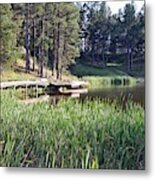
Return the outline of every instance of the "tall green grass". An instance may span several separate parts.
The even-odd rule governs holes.
[[[145,169],[145,161],[144,126],[144,110],[139,106],[129,102],[124,109],[115,102],[111,103],[98,100],[91,101],[87,100],[83,102],[71,99],[60,101],[56,106],[45,103],[26,105],[18,103],[15,97],[10,93],[6,92],[1,94],[1,107],[0,130],[0,166],[34,167],[73,168],[93,168],[116,169]]]

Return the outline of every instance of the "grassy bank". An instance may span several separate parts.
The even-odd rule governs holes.
[[[129,86],[133,86],[137,84],[138,78],[135,78],[131,76],[119,69],[121,67],[119,67],[114,64],[109,64],[106,68],[91,66],[93,65],[86,65],[78,63],[77,64],[73,66],[70,70],[65,73],[62,78],[62,81],[66,81],[77,80],[78,78],[89,82],[89,88],[99,88],[115,86],[122,86],[126,85]],[[40,77],[38,77],[37,70],[38,66],[36,64],[36,71],[30,71],[30,73],[29,74],[25,73],[25,62],[22,60],[18,60],[16,63],[15,67],[11,69],[4,69],[2,73],[1,74],[1,81],[23,80],[33,80],[40,79]],[[46,72],[47,78],[51,80],[51,81],[56,79],[51,75],[51,70],[45,68],[43,72]]]
[[[89,82],[89,88],[99,88],[115,86],[132,86],[136,85],[139,80],[138,78],[133,77],[129,75],[125,72],[121,70],[121,67],[117,66],[114,64],[108,64],[107,67],[103,68],[104,67],[99,67],[77,63],[77,64],[72,67],[71,70],[72,73],[77,76],[84,80]]]
[[[134,105],[131,102],[127,104],[126,110],[123,109],[115,103],[111,104],[110,103],[97,100],[95,101],[87,101],[81,102],[71,99],[61,101],[55,106],[46,103],[34,104],[27,106],[23,104],[19,104],[13,95],[8,92],[1,93],[1,109],[0,144],[0,166],[45,167],[82,168],[93,168],[116,169],[144,169],[145,165],[144,158],[144,110],[139,106]]]
[[[11,81],[15,81],[30,80],[38,80],[42,78],[38,76],[36,72],[31,71],[30,74],[26,73],[23,71],[17,71],[13,69],[8,69],[10,70],[4,70],[3,74],[2,72],[0,76],[1,78],[1,82]],[[65,81],[73,80],[77,80],[77,77],[74,76],[69,74],[65,74],[62,76],[62,80]],[[51,75],[51,71],[49,69],[48,71],[47,76],[43,77],[45,78],[49,78],[47,79],[54,80],[55,82],[55,78]]]
[[[0,80],[3,82],[10,81],[14,81],[31,80],[38,80],[41,78],[38,75],[37,70],[38,72],[39,67],[36,63],[35,67],[35,71],[32,71],[32,66],[30,72],[31,73],[26,73],[25,70],[25,61],[22,59],[18,59],[14,65],[15,66],[10,67],[6,66],[3,67],[3,70],[0,75]],[[47,78],[51,80],[55,80],[55,79],[52,75],[52,71],[48,68],[44,67],[44,78]],[[64,81],[68,81],[73,79],[74,80],[78,78],[74,76],[69,73],[65,73],[64,75],[63,73],[62,80]]]
[[[88,88],[90,88],[90,89],[95,87],[96,88],[112,87],[119,86],[135,86],[137,83],[137,79],[133,78],[129,76],[116,76],[112,77],[96,76],[84,76],[82,79],[88,82]]]
[[[117,67],[113,66],[108,66],[104,68],[102,67],[98,67],[90,65],[82,64],[83,63],[78,63],[76,64],[75,65],[71,67],[71,72],[74,76],[75,75],[79,77],[88,76],[104,76],[108,77],[117,76],[125,76],[128,74],[118,69]]]
[[[17,72],[11,69],[7,70],[4,70],[3,74],[2,72],[1,75],[1,80],[2,82],[9,81],[13,81],[18,80],[16,81],[27,80],[33,80],[38,79],[40,78],[33,74],[28,74],[24,72]]]

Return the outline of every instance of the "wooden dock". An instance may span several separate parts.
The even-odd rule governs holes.
[[[33,87],[39,87],[43,88],[47,87],[49,83],[47,82],[49,81],[33,81],[27,80],[29,81],[17,81],[3,82],[0,83],[0,89],[5,89],[14,88],[18,88]]]
[[[30,80],[24,81],[15,81],[1,82],[0,84],[0,88],[1,90],[5,89],[9,89],[11,88],[15,90],[19,88],[25,88],[27,92],[28,88],[35,88],[38,92],[38,88],[49,89],[49,91],[57,92],[62,94],[73,93],[86,93],[87,82],[83,81],[79,81],[61,82],[51,82],[46,79],[41,79],[43,80],[31,81]]]
[[[88,86],[88,83],[84,81],[72,81],[68,82],[55,82],[49,83],[48,87],[53,86],[51,87],[60,88],[75,89],[86,87]]]

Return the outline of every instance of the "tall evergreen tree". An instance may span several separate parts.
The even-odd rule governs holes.
[[[68,65],[72,63],[75,58],[75,57],[79,55],[79,40],[78,42],[79,34],[79,24],[78,26],[79,13],[77,7],[73,4],[75,3],[54,3],[53,16],[52,22],[53,34],[53,45],[52,49],[53,53],[53,69],[54,73],[56,70],[56,77],[57,79],[61,79],[62,75],[64,69],[67,69]]]
[[[105,2],[66,3],[61,2],[59,3],[40,3],[34,4],[30,3],[24,4],[7,4],[1,5],[0,9],[1,27],[0,31],[1,45],[1,62],[11,62],[11,59],[17,59],[13,56],[17,54],[17,47],[24,46],[26,51],[26,58],[25,68],[27,73],[29,73],[31,69],[31,63],[33,63],[32,70],[35,70],[35,64],[37,61],[38,67],[38,75],[42,77],[45,75],[44,71],[44,67],[47,66],[52,69],[52,74],[56,79],[61,79],[64,71],[68,69],[69,65],[73,63],[76,57],[78,57],[80,48],[82,52],[89,61],[90,63],[99,65],[101,62],[103,67],[105,67],[107,57],[112,59],[116,54],[116,57],[123,54],[128,56],[125,60],[127,65],[127,71],[130,73],[135,58],[140,58],[144,60],[144,51],[145,53],[144,44],[144,8],[136,15],[135,10],[134,3],[126,4],[124,10],[120,11],[116,14],[111,16],[110,10]],[[119,63],[121,58],[117,58]]]
[[[10,64],[16,57],[17,52],[16,43],[16,39],[17,35],[16,34],[17,26],[14,24],[13,19],[13,15],[12,11],[11,6],[10,4],[1,4],[0,7],[0,53],[1,63],[6,63]]]
[[[133,50],[136,42],[135,43],[136,37],[135,39],[136,33],[135,29],[136,19],[135,12],[135,8],[133,4],[126,4],[125,8],[124,9],[124,23],[123,21],[124,26],[123,27],[125,31],[124,42],[126,44],[124,44],[127,49],[127,54],[128,58],[126,59],[128,59],[127,64],[127,70],[130,74],[131,69],[132,61]]]
[[[26,67],[26,72],[29,73],[30,71],[30,32],[31,34],[30,29],[31,24],[30,17],[30,5],[31,4],[27,3],[25,5],[25,27],[26,25],[25,29],[26,27],[25,38],[25,42],[26,54],[25,58],[26,60],[26,64],[25,69]]]

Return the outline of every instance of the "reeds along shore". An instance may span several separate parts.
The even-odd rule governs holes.
[[[92,168],[115,169],[145,169],[145,146],[144,139],[145,135],[144,120],[144,109],[138,105],[128,102],[125,109],[123,108],[115,102],[111,103],[106,101],[96,100],[92,101],[86,100],[82,102],[73,99],[61,100],[56,106],[46,103],[41,103],[29,105],[20,104],[14,96],[14,95],[9,92],[2,92],[1,95],[0,141],[0,166],[17,167],[33,167],[66,168]]]

